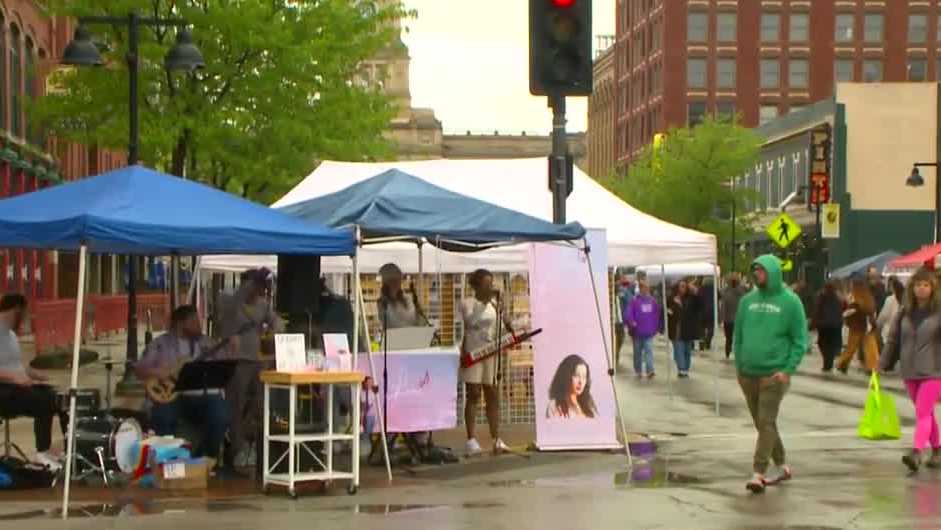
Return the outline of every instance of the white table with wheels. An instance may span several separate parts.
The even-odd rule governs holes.
[[[291,497],[297,498],[296,483],[314,481],[331,482],[335,480],[350,480],[349,493],[356,494],[359,485],[360,449],[360,394],[364,375],[358,372],[314,372],[294,373],[263,371],[259,377],[264,384],[263,453],[263,492],[268,493],[270,485],[286,486]],[[326,414],[327,429],[324,433],[296,434],[298,386],[323,385],[327,393]],[[334,433],[333,416],[334,386],[347,386],[351,387],[352,434]],[[270,426],[271,408],[270,394],[272,389],[287,391],[289,395],[288,428],[287,434],[272,435]],[[352,449],[351,472],[343,472],[334,470],[333,447],[335,441],[350,441]],[[306,451],[322,467],[322,471],[300,473],[297,469],[300,451]],[[321,460],[307,444],[314,442],[323,442],[325,450],[325,461]],[[272,461],[271,441],[286,444],[286,448]],[[287,458],[287,473],[273,473],[272,471]]]

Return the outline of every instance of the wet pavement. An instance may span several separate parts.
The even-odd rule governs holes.
[[[743,486],[749,476],[754,435],[730,367],[696,358],[692,379],[668,386],[664,378],[641,382],[628,375],[618,376],[617,385],[630,431],[647,433],[654,442],[636,454],[633,469],[622,455],[606,453],[537,453],[526,459],[513,455],[412,472],[397,471],[397,483],[387,488],[363,488],[357,496],[347,496],[340,484],[327,494],[312,493],[294,501],[276,492],[268,497],[253,494],[227,500],[175,499],[121,500],[107,504],[75,503],[70,521],[63,523],[49,503],[0,500],[0,528],[91,528],[203,529],[209,526],[233,530],[266,528],[338,530],[364,525],[378,529],[411,530],[504,529],[508,530],[635,529],[748,530],[941,529],[941,472],[927,471],[909,477],[899,460],[911,434],[908,427],[900,441],[874,442],[861,440],[854,434],[866,391],[853,381],[834,382],[808,377],[796,378],[786,400],[780,423],[796,479],[754,497]],[[713,375],[718,367],[721,414],[716,417],[712,402],[717,389]],[[911,425],[911,405],[898,398],[903,424]],[[658,367],[658,374],[667,374],[665,365]]]

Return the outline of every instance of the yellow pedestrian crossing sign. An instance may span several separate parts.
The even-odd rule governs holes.
[[[801,227],[789,216],[784,212],[766,227],[766,232],[771,240],[782,248],[786,248],[799,238],[802,232]]]

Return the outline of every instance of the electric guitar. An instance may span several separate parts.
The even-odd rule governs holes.
[[[461,357],[461,361],[462,367],[466,368],[472,366],[497,354],[504,349],[511,347],[526,341],[542,332],[542,328],[538,328],[534,330],[524,330],[521,334],[511,333],[506,333],[494,341],[468,352],[465,352]]]
[[[255,328],[257,324],[253,321],[245,324],[235,333],[221,340],[217,343],[203,352],[199,358],[193,359],[181,359],[173,369],[168,377],[161,378],[153,377],[149,378],[144,381],[144,388],[146,396],[153,402],[159,404],[165,404],[173,402],[178,396],[175,389],[177,380],[180,372],[185,365],[194,362],[199,362],[202,358],[210,356],[228,345],[231,339],[248,331]]]

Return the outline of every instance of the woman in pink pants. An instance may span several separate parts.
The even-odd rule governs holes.
[[[941,468],[941,440],[934,410],[941,396],[941,293],[931,272],[921,269],[911,279],[905,292],[904,303],[899,310],[892,324],[880,363],[883,370],[890,368],[900,360],[900,371],[916,411],[916,426],[912,450],[902,458],[904,464],[914,473],[922,466],[924,452],[930,444],[931,455],[925,464],[930,468]]]

